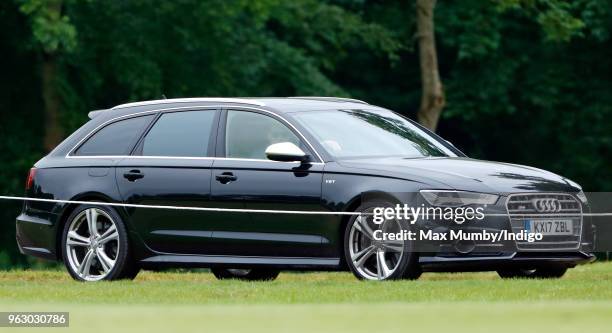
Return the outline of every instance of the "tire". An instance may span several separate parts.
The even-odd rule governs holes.
[[[533,278],[535,274],[536,270],[534,269],[502,269],[497,271],[498,274],[501,278],[505,279],[520,278]]]
[[[132,260],[128,234],[123,221],[119,215],[113,208],[94,205],[79,205],[67,218],[62,231],[61,245],[63,261],[69,273],[75,280],[88,281],[130,279],[135,278],[140,269]],[[92,238],[92,224],[95,231]],[[91,220],[95,223],[90,224]]]
[[[220,280],[229,279],[235,279],[249,281],[270,281],[276,279],[281,271],[277,270],[264,268],[238,269],[224,268],[220,268],[216,267],[211,269],[212,272],[216,278]]]
[[[397,232],[407,227],[396,221],[390,221],[377,225],[372,222],[372,216],[364,215],[360,216],[351,216],[344,230],[344,252],[345,260],[352,273],[359,279],[366,280],[386,280],[409,279],[418,279],[422,272],[419,262],[418,254],[412,250],[414,243],[407,241],[376,241],[369,237],[375,229],[382,228],[390,232]],[[363,204],[357,208],[356,212],[372,213],[375,207],[390,207],[394,205],[389,202],[383,201],[371,201]]]
[[[566,272],[568,268],[561,266],[545,266],[532,269],[508,269],[498,270],[497,272],[500,277],[505,279],[508,278],[533,278],[548,279],[561,278]]]
[[[563,277],[565,273],[566,273],[568,268],[567,267],[559,266],[546,266],[548,267],[543,267],[536,269],[535,276],[536,278],[549,279],[554,279]]]

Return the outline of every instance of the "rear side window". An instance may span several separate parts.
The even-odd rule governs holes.
[[[92,136],[82,145],[78,149],[75,154],[79,156],[110,155],[128,155],[135,142],[142,132],[152,119],[154,115],[150,115],[126,119],[109,124],[98,131]]]
[[[169,113],[163,114],[146,135],[143,141],[142,148],[142,156],[169,156],[192,157],[204,157],[208,155],[210,138],[216,112],[215,110],[203,110],[199,111],[188,111]]]

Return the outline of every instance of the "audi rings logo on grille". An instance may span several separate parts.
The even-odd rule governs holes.
[[[561,203],[558,199],[546,198],[544,199],[536,199],[532,200],[533,205],[535,209],[539,212],[544,213],[554,213],[559,212],[562,208]]]

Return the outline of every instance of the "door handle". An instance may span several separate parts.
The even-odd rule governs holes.
[[[238,179],[232,172],[223,172],[222,174],[218,175],[215,176],[215,179],[221,183],[224,184],[226,184],[230,182],[235,181]]]
[[[128,172],[124,173],[123,177],[127,179],[127,180],[132,182],[142,178],[144,177],[144,174],[139,171],[141,170],[131,170]]]

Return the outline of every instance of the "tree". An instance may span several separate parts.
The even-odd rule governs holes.
[[[28,16],[31,27],[33,43],[40,52],[42,57],[41,72],[42,97],[44,103],[45,133],[43,139],[43,145],[46,151],[50,151],[62,140],[63,130],[60,121],[60,115],[61,99],[58,87],[58,54],[63,51],[69,52],[74,49],[76,42],[76,30],[71,24],[69,18],[62,14],[63,0],[27,0],[21,2],[20,11]]]
[[[436,0],[416,0],[416,7],[417,37],[418,41],[422,91],[420,107],[417,115],[419,123],[433,131],[436,130],[439,118],[442,110],[445,104],[445,98],[444,89],[440,77],[438,66],[435,37],[434,24],[434,12]]]

